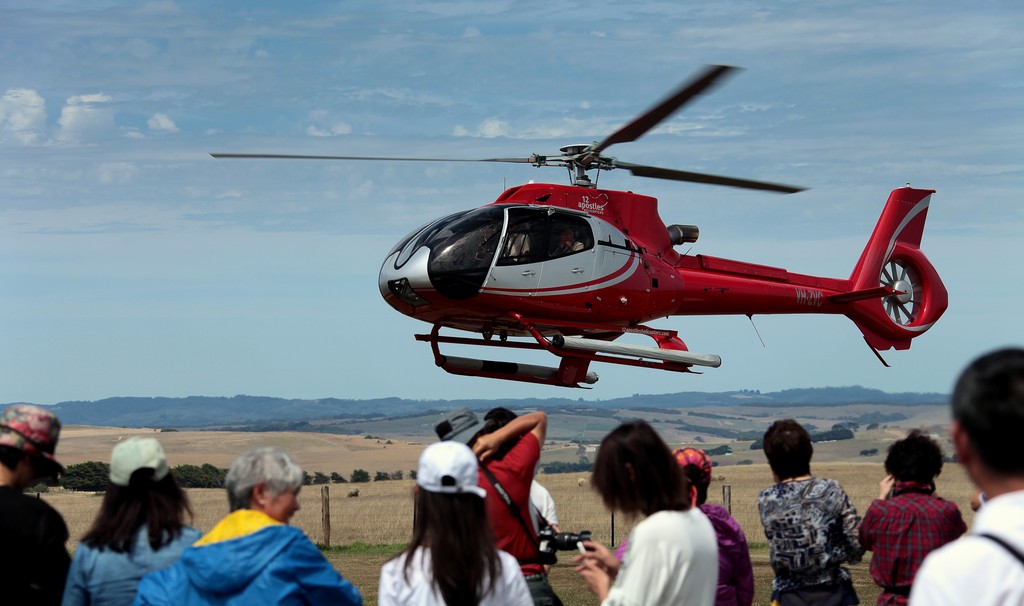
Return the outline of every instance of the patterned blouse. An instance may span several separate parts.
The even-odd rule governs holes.
[[[758,497],[758,508],[770,549],[770,560],[776,575],[772,587],[774,593],[850,580],[849,572],[840,565],[859,562],[864,551],[858,540],[859,517],[849,497],[835,480],[812,477],[808,479],[782,482],[763,490]]]

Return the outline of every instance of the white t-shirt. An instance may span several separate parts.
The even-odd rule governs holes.
[[[715,606],[719,570],[717,539],[712,524],[697,507],[684,512],[668,511],[657,512],[638,524],[629,535],[629,546],[616,579],[602,606],[623,605],[632,606],[682,604],[689,606]]]
[[[532,481],[530,492],[531,519],[536,531],[540,531],[540,524],[538,518],[538,514],[544,518],[550,525],[557,526],[559,525],[554,501],[547,489],[535,480]]]
[[[971,533],[934,551],[925,559],[914,580],[910,597],[910,605],[925,606],[949,604],[957,606],[1024,605],[1024,565],[1004,548],[992,540],[975,535],[985,533],[1000,537],[1024,553],[1024,491],[1015,491],[986,501],[975,517]]]
[[[408,582],[405,577],[405,556],[388,561],[382,566],[379,585],[378,602],[379,606],[398,605],[423,606],[446,606],[443,597],[433,582],[432,567],[429,548],[420,547],[412,555],[413,560],[408,572]],[[514,557],[507,553],[499,550],[501,569],[501,577],[493,592],[488,593],[480,603],[481,606],[533,606],[533,601],[525,580]]]

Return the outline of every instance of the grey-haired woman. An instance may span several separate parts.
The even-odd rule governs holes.
[[[298,495],[303,479],[303,472],[284,451],[276,448],[259,448],[244,453],[232,464],[225,481],[231,513],[184,553],[180,561],[172,567],[146,576],[140,585],[135,604],[197,605],[216,604],[232,605],[323,604],[358,605],[362,603],[359,591],[338,573],[300,529],[289,526],[288,521],[299,508]]]

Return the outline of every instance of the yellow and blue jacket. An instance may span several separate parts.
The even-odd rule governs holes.
[[[207,534],[186,550],[179,561],[169,568],[148,574],[142,580],[133,604],[142,606],[261,605],[338,604],[345,606],[358,606],[363,603],[359,591],[339,574],[301,530],[281,523],[260,512],[252,510],[238,510],[228,515]]]

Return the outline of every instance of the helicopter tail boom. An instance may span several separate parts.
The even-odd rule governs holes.
[[[921,250],[920,246],[931,196],[935,190],[914,189],[907,186],[892,191],[872,234],[849,278],[851,290],[833,301],[849,303],[852,308],[846,315],[859,327],[869,345],[877,350],[910,348],[911,339],[928,330],[944,312],[948,304],[947,292],[934,267]]]

